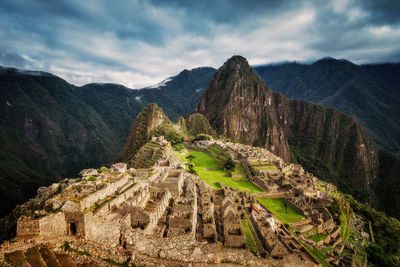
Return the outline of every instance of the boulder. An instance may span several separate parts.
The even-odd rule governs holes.
[[[47,191],[48,190],[47,187],[40,187],[37,189],[37,193],[40,195],[41,195]]]
[[[67,200],[61,209],[64,212],[79,212],[81,210],[79,204],[77,204],[77,203],[70,200]]]
[[[98,175],[98,171],[95,169],[85,169],[83,170],[78,174],[82,177],[92,176],[96,176]]]
[[[119,172],[123,173],[127,171],[127,164],[125,163],[116,163],[112,165],[111,164],[110,170],[113,172]]]

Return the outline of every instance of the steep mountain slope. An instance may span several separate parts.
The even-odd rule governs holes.
[[[122,152],[117,156],[116,161],[119,162],[128,162],[135,154],[139,148],[149,141],[154,130],[158,127],[163,124],[169,124],[172,128],[172,124],[170,121],[159,107],[155,104],[149,104],[140,112],[136,118],[134,123],[130,131]]]
[[[77,172],[85,166],[96,166],[107,161],[118,152],[115,132],[106,125],[101,117],[89,106],[82,101],[77,93],[78,89],[59,78],[50,74],[34,72],[23,73],[14,69],[2,69],[0,76],[0,133],[1,131],[0,146],[1,169],[0,174],[0,200],[2,204],[0,215],[14,207],[17,202],[24,201],[35,193],[38,186],[47,184],[60,178]]]
[[[247,60],[239,56],[234,56],[221,67],[214,76],[207,89],[204,93],[195,111],[204,115],[210,122],[213,127],[217,129],[218,133],[238,142],[268,147],[272,151],[286,160],[290,160],[290,152],[288,148],[287,140],[280,124],[278,124],[276,110],[273,101],[272,91],[268,90],[265,84],[258,76],[254,74],[252,69],[248,64]]]
[[[211,126],[209,122],[202,114],[198,113],[193,113],[184,118],[182,117],[178,118],[177,125],[181,131],[187,135],[195,137],[199,134],[206,134],[210,135],[215,136],[215,131]]]
[[[144,105],[148,105],[150,103],[157,103],[163,110],[170,120],[176,122],[180,116],[185,116],[193,111],[193,109],[200,99],[203,93],[216,70],[214,68],[206,67],[202,67],[189,70],[184,70],[174,77],[171,77],[170,80],[163,85],[151,89],[147,88],[135,91],[136,95]]]
[[[366,192],[371,191],[371,182],[376,178],[376,171],[378,150],[366,132],[356,120],[334,109],[299,100],[291,100],[279,93],[273,93],[255,73],[244,58],[239,56],[234,56],[218,69],[198,105],[195,111],[203,114],[217,130],[219,134],[225,135],[235,141],[258,145],[265,146],[280,156],[298,162],[321,178],[332,181],[339,185],[342,190],[353,193],[360,199],[366,200]]]
[[[215,70],[211,68],[201,68],[183,71],[164,85],[152,89],[132,90],[118,84],[91,84],[80,87],[76,87],[53,75],[41,72],[30,72],[0,67],[0,200],[3,204],[0,210],[0,218],[17,204],[25,201],[34,194],[39,186],[45,185],[67,176],[76,176],[79,170],[89,167],[97,167],[110,162],[121,151],[131,126],[137,115],[147,104],[154,102],[165,108],[166,114],[175,120],[190,113],[202,94]]]
[[[335,108],[357,119],[365,128],[376,142],[385,149],[396,153],[400,151],[400,101],[400,64],[369,65],[359,66],[348,61],[329,58],[324,58],[310,65],[305,65],[294,63],[289,63],[281,65],[271,65],[255,67],[255,70],[270,87],[274,91],[280,92],[291,98],[308,100],[326,106]]]

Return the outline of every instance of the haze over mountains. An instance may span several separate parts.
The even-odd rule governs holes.
[[[131,90],[118,84],[89,84],[78,88],[53,75],[35,72],[23,72],[3,67],[0,72],[0,142],[1,148],[0,200],[4,203],[0,216],[5,215],[17,204],[34,195],[38,186],[59,180],[61,177],[76,176],[79,170],[89,167],[99,167],[103,164],[108,164],[121,151],[131,126],[136,116],[147,104],[155,101],[172,121],[191,113],[194,109],[215,72],[214,68],[199,68],[191,70],[185,70],[158,88],[147,88],[140,90]],[[311,65],[303,65],[291,63],[275,66],[256,67],[255,71],[265,80],[272,91],[282,91],[287,88],[288,97],[308,99],[324,105],[336,107],[346,113],[357,117],[376,142],[392,151],[398,151],[398,110],[395,94],[399,92],[400,84],[397,74],[399,69],[398,65],[378,65],[358,66],[346,61],[323,59]],[[351,121],[332,109],[325,113],[327,109],[300,101],[289,101],[282,95],[275,94],[271,99],[287,107],[281,111],[278,104],[274,110],[277,121],[269,121],[276,125],[276,134],[283,133],[280,139],[271,139],[269,143],[277,150],[281,148],[288,158],[295,158],[310,169],[327,178],[331,175],[330,168],[339,176],[335,169],[344,166],[333,164],[337,146],[333,144],[324,148],[320,148],[321,140],[311,148],[311,158],[303,157],[304,153],[292,148],[295,137],[290,135],[288,128],[278,116],[282,115],[292,121],[301,120],[287,114],[303,110],[307,114],[321,112],[333,121],[344,131],[343,136],[347,138],[365,138],[365,131],[360,130],[357,123],[351,123],[354,127],[350,129],[341,128],[344,121]],[[397,192],[396,179],[391,168],[398,159],[389,153],[378,153],[387,157],[386,180],[376,179],[372,185],[365,179],[356,182],[348,180],[332,178],[337,182],[341,181],[344,188],[353,185],[360,185],[375,192]],[[391,210],[391,214],[399,216],[392,208],[397,205],[398,199],[379,194],[377,203],[390,203],[386,210]],[[327,169],[323,162],[324,158],[319,157],[321,149],[325,149],[332,165]],[[368,166],[369,163],[378,164],[379,159],[365,161],[365,170],[376,171],[375,166]],[[308,134],[320,126],[309,119]],[[258,145],[265,145],[266,140],[264,135],[259,141]],[[341,157],[342,164],[346,164],[347,157]],[[367,198],[360,190],[359,198]],[[306,142],[296,147],[304,147],[310,143]],[[330,136],[330,131],[326,130],[326,138]],[[257,90],[263,90],[264,86],[260,85]],[[382,204],[378,208],[386,207]]]

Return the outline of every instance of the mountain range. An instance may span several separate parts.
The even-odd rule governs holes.
[[[197,108],[221,134],[225,134],[234,140],[268,147],[284,158],[299,162],[316,175],[339,184],[342,190],[355,194],[358,199],[367,200],[393,216],[399,217],[398,200],[398,157],[377,147],[362,127],[363,125],[379,145],[384,146],[364,123],[364,117],[358,118],[362,126],[355,120],[334,109],[312,104],[301,100],[290,100],[283,95],[271,91],[279,91],[292,76],[282,73],[285,67],[305,70],[314,65],[321,67],[312,84],[322,83],[327,80],[318,77],[324,73],[329,78],[329,71],[340,73],[335,75],[342,85],[341,63],[362,70],[353,80],[363,82],[363,74],[367,77],[364,82],[350,84],[361,86],[353,90],[341,89],[338,95],[342,97],[347,92],[360,92],[371,79],[390,93],[374,94],[360,94],[358,99],[349,96],[345,102],[352,106],[354,99],[363,103],[381,102],[385,99],[384,105],[359,105],[367,115],[373,107],[377,109],[377,115],[393,111],[392,121],[398,112],[396,98],[391,103],[387,94],[392,95],[399,89],[399,83],[393,74],[398,70],[397,65],[380,65],[358,66],[346,61],[324,59],[309,66],[292,63],[275,66],[261,66],[253,68],[267,83],[270,89],[253,72],[246,61],[239,57],[233,57],[240,63],[223,65],[230,71],[218,72],[212,68],[201,68],[185,70],[156,87],[133,90],[117,84],[90,84],[80,87],[72,85],[56,76],[41,72],[28,72],[10,68],[0,68],[0,163],[0,200],[3,204],[0,216],[4,215],[19,203],[34,195],[39,186],[48,184],[67,176],[76,176],[79,170],[89,167],[99,167],[110,162],[122,149],[130,128],[138,113],[149,103],[156,102],[173,122],[192,112],[203,95],[203,103],[215,102],[209,110],[201,109],[201,101]],[[334,98],[335,79],[328,79],[329,83],[319,86],[317,92],[327,91],[328,98]],[[294,89],[287,92],[289,98],[302,98]],[[389,138],[397,133],[382,137],[395,149],[396,143]],[[287,87],[295,86],[298,74]],[[239,84],[244,85],[242,89],[230,90]],[[250,129],[255,130],[255,134],[245,134]],[[247,77],[238,83],[237,77]],[[324,97],[312,99],[318,103]],[[225,110],[218,118],[220,108]],[[236,71],[239,76],[230,75]],[[235,107],[240,102],[240,108]]]
[[[38,187],[57,181],[64,177],[75,177],[82,168],[97,167],[111,162],[122,149],[131,126],[138,113],[149,103],[156,102],[172,120],[176,120],[192,111],[215,71],[213,68],[200,68],[183,71],[164,84],[158,87],[133,90],[117,84],[90,84],[80,87],[75,86],[56,76],[46,72],[26,71],[10,68],[0,68],[0,200],[2,204],[0,211],[1,218],[18,204],[35,195]]]
[[[368,132],[376,143],[387,150],[396,153],[400,153],[400,64],[381,64],[357,65],[349,61],[330,58],[324,58],[309,65],[296,63],[286,63],[279,65],[269,65],[254,67],[256,72],[273,91],[280,92],[291,99],[303,99],[329,107],[333,107],[357,119]]]

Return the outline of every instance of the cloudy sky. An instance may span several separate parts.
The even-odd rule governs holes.
[[[400,0],[336,0],[332,1],[316,0],[259,0],[193,0],[142,0],[84,0],[0,0],[0,65],[51,72],[77,85],[93,82],[107,82],[120,83],[132,88],[139,88],[156,83],[183,70],[203,66],[219,67],[226,59],[235,54],[244,55],[252,65],[284,61],[298,61],[307,62],[327,56],[348,59],[356,63],[400,62]]]

